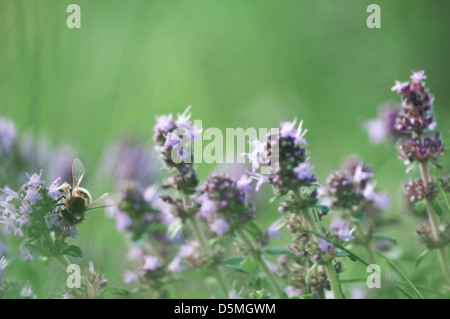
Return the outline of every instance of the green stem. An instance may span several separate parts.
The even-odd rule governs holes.
[[[342,292],[338,276],[334,267],[332,260],[330,260],[324,265],[327,273],[328,279],[330,283],[331,289],[336,300],[337,299],[345,299],[345,298]]]
[[[57,255],[59,256],[55,256],[55,257],[58,261],[61,266],[63,267],[65,273],[67,270],[67,268],[71,263],[67,256],[63,255]]]
[[[212,257],[212,253],[210,249],[209,245],[203,233],[200,228],[198,220],[193,216],[188,219],[190,223],[193,230],[194,234],[197,239],[204,254],[208,256],[208,257]],[[223,273],[219,269],[218,265],[213,265],[211,268],[214,276],[218,282],[222,290],[226,297],[228,297],[229,289],[227,281],[225,279]]]
[[[336,300],[337,299],[345,299],[342,290],[339,279],[333,264],[332,259],[324,265],[327,273],[328,279],[330,283],[331,289]],[[318,234],[320,234],[323,232],[319,228],[310,211],[303,211],[302,215],[305,219],[309,227]]]
[[[302,216],[304,217],[306,221],[308,226],[314,231],[317,233],[321,234],[322,232],[322,230],[320,230],[313,216],[310,212],[306,210],[302,212]]]
[[[359,222],[355,222],[356,230],[358,234],[358,236],[362,242],[366,250],[368,255],[369,261],[372,264],[376,264],[375,258],[371,247],[370,242],[364,232],[360,223]]]
[[[318,288],[317,291],[318,299],[326,299],[325,297],[324,288],[322,287]]]
[[[432,230],[432,234],[436,242],[440,242],[441,236],[439,229],[439,220],[428,198],[426,202],[428,217]],[[444,245],[437,250],[442,268],[448,280],[450,280],[450,268],[448,255]],[[420,165],[421,176],[425,186],[427,189],[430,179],[427,162],[421,162]]]
[[[259,264],[266,274],[268,279],[276,292],[280,298],[285,298],[286,300],[287,296],[285,292],[279,284],[279,283],[273,274],[270,270],[266,263],[248,235],[241,229],[237,229],[235,232],[241,239],[252,253]]]
[[[163,256],[155,243],[154,239],[150,236],[147,242],[149,245],[152,251],[159,260],[162,261],[164,260],[164,256]],[[173,282],[172,285],[174,288],[173,290],[176,298],[181,299],[180,291],[181,291],[178,287],[178,286],[177,282]],[[167,289],[163,290],[164,288],[157,287],[155,290],[156,290],[158,294],[162,295],[166,293],[167,293]]]

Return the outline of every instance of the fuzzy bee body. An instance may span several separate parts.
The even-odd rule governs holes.
[[[74,159],[72,167],[72,186],[65,182],[61,187],[62,191],[68,193],[64,201],[65,208],[61,214],[65,221],[72,225],[80,223],[84,218],[85,212],[91,209],[107,207],[117,205],[121,200],[115,195],[106,193],[94,201],[92,201],[92,198],[88,190],[79,186],[84,176],[85,172],[84,166],[79,159]]]

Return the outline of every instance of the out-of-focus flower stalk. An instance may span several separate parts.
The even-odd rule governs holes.
[[[431,204],[429,199],[427,197],[426,201],[427,205],[427,212],[432,231],[432,235],[436,242],[441,242],[441,237],[439,227],[439,219]],[[439,259],[443,270],[448,280],[450,280],[450,267],[448,255],[445,246],[441,246],[438,250]],[[424,183],[425,187],[428,187],[430,180],[428,168],[428,162],[421,162],[420,167],[421,177]]]
[[[195,216],[188,217],[188,219],[194,234],[197,240],[198,241],[203,252],[207,257],[212,258],[212,253],[208,243],[205,237]],[[230,290],[229,289],[228,284],[223,274],[219,269],[220,268],[216,265],[211,266],[211,270],[213,273],[219,284],[221,289],[225,296],[228,296]]]
[[[260,266],[266,274],[269,281],[273,287],[279,297],[284,299],[288,297],[285,292],[281,287],[278,281],[275,277],[270,269],[267,264],[262,257],[260,251],[256,248],[251,239],[245,232],[244,230],[240,229],[236,229],[235,232],[253,254],[255,258],[258,262]]]

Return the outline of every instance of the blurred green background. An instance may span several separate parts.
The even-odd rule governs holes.
[[[450,1],[357,1],[353,0],[277,1],[229,1],[69,0],[0,0],[0,113],[14,121],[20,131],[49,137],[53,146],[68,142],[76,148],[86,167],[86,182],[97,196],[111,187],[93,179],[104,148],[124,131],[147,138],[150,145],[155,115],[180,112],[192,104],[193,118],[203,120],[203,127],[253,127],[276,127],[280,121],[287,121],[297,117],[304,120],[311,159],[321,183],[348,155],[358,154],[375,169],[379,188],[388,192],[396,203],[386,216],[400,216],[402,225],[384,230],[398,238],[403,250],[404,270],[425,285],[435,286],[440,277],[429,270],[439,266],[435,256],[425,261],[419,271],[414,268],[414,259],[424,248],[416,244],[414,232],[420,221],[402,213],[401,184],[408,178],[392,144],[372,145],[364,131],[364,122],[377,115],[378,106],[390,100],[399,101],[399,96],[389,90],[397,79],[405,82],[413,70],[424,69],[428,76],[427,85],[436,98],[434,111],[445,142],[450,140],[449,75],[450,63]],[[123,235],[116,232],[112,221],[100,213],[91,215],[79,229],[80,235],[76,240],[85,251],[85,260],[93,260],[111,282],[120,284],[126,251]],[[51,276],[39,262],[16,269],[31,281],[36,292],[47,297],[62,283],[52,276],[64,279],[65,274],[59,270]],[[366,27],[367,7],[371,2],[381,5],[381,30]],[[68,29],[66,7],[74,2],[81,7],[81,29]],[[276,218],[276,204],[262,206],[260,224],[265,225]],[[348,264],[347,278],[366,277],[365,270],[360,266]],[[214,165],[202,164],[198,168],[203,179],[214,169]],[[442,161],[449,168],[447,154]]]

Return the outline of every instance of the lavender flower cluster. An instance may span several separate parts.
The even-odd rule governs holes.
[[[312,168],[310,164],[307,160],[306,151],[304,147],[307,143],[304,136],[308,130],[302,130],[302,120],[296,129],[297,118],[290,122],[282,122],[279,130],[268,134],[266,143],[262,143],[257,140],[253,141],[253,151],[248,156],[252,163],[252,172],[255,174],[261,165],[271,166],[268,159],[273,152],[278,152],[279,158],[274,168],[273,174],[269,176],[265,176],[258,174],[254,175],[259,180],[258,187],[263,183],[269,183],[273,185],[276,193],[281,194],[286,194],[291,190],[296,191],[303,186],[309,186],[318,179],[311,172]]]
[[[189,106],[184,113],[178,115],[176,120],[174,120],[172,114],[160,116],[157,120],[154,130],[154,140],[157,144],[156,149],[161,155],[164,163],[169,168],[173,169],[178,173],[166,182],[166,187],[172,187],[185,193],[190,194],[194,193],[198,183],[197,175],[193,165],[193,154],[188,148],[181,148],[178,153],[175,148],[182,139],[178,134],[184,134],[190,136],[193,140],[197,135],[197,129],[190,120],[191,115]],[[175,151],[181,160],[177,163],[174,159],[173,152]]]
[[[427,78],[423,71],[417,71],[411,77],[411,83],[396,81],[395,86],[391,89],[402,96],[402,107],[396,118],[394,128],[399,132],[407,133],[406,138],[399,141],[398,146],[399,156],[408,164],[416,161],[421,163],[437,160],[444,150],[444,147],[439,132],[434,131],[437,124],[433,117],[432,108],[434,97],[430,94],[423,81]],[[429,136],[428,133],[434,133],[433,135]]]
[[[407,200],[411,203],[425,201],[429,204],[427,208],[428,221],[423,224],[417,231],[419,241],[426,244],[428,248],[441,248],[450,243],[450,224],[441,225],[434,211],[433,205],[439,193],[437,183],[442,182],[430,175],[429,163],[441,166],[436,162],[445,150],[440,134],[436,129],[437,123],[432,114],[434,98],[425,86],[424,81],[427,77],[424,71],[417,71],[410,76],[411,82],[397,82],[392,89],[402,96],[402,108],[396,119],[395,130],[406,133],[404,138],[399,140],[397,146],[399,157],[407,164],[415,163],[420,167],[421,177],[411,180],[404,185],[404,193]],[[447,270],[447,275],[450,279],[450,271],[448,267],[447,255],[444,248],[440,252],[441,262]]]
[[[221,175],[212,175],[200,188],[197,201],[202,205],[199,211],[199,217],[208,221],[210,225],[210,230],[220,236],[230,230],[233,230],[243,226],[249,221],[254,218],[254,212],[248,204],[248,195],[252,192],[251,179],[248,175],[242,175],[240,179],[236,181],[229,177]]]
[[[375,191],[376,182],[371,181],[373,174],[372,170],[361,161],[355,158],[351,157],[344,162],[341,170],[331,173],[327,180],[328,189],[327,194],[331,200],[332,206],[344,211],[353,217],[358,217],[362,214],[375,214],[390,207],[391,203],[387,194],[379,193]]]
[[[36,253],[43,256],[48,256],[61,255],[66,247],[65,238],[70,237],[75,238],[78,234],[75,226],[70,224],[64,217],[64,199],[63,192],[59,183],[59,178],[53,182],[50,186],[46,187],[45,182],[41,180],[41,174],[35,174],[31,175],[26,183],[21,186],[17,192],[11,189],[7,186],[0,190],[3,194],[0,203],[1,214],[0,221],[5,224],[7,230],[17,236],[24,237],[26,241],[25,247],[27,258],[33,258]]]

